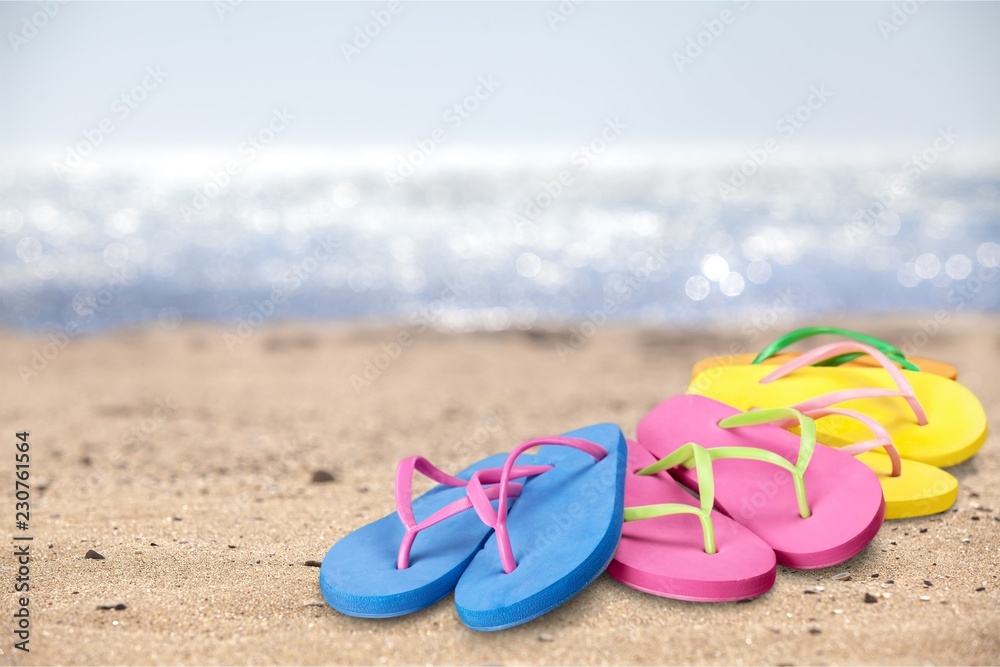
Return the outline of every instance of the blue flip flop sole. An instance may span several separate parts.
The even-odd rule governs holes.
[[[393,513],[350,533],[333,545],[324,558],[319,573],[320,588],[325,599],[336,610],[347,615],[368,618],[383,618],[404,615],[431,606],[453,591],[462,574],[493,532],[470,509],[419,532],[412,547],[409,568],[400,571],[396,566],[397,553],[404,534],[404,527],[397,514]],[[413,509],[418,521],[465,495],[465,488],[438,485],[413,501]],[[502,467],[508,455],[499,453],[477,463],[454,476],[468,480],[477,470]],[[535,465],[537,461],[535,456],[524,456],[518,460],[524,465]]]
[[[479,631],[496,631],[522,624],[549,612],[575,596],[600,575],[611,561],[621,536],[627,454],[626,442],[620,429],[612,424],[600,424],[563,434],[588,440],[606,448],[609,454],[598,463],[587,453],[569,447],[546,445],[540,447],[533,463],[554,466],[551,470],[528,481],[507,524],[517,568],[508,574],[503,571],[495,536],[491,536],[460,577],[455,592],[455,602],[459,616],[466,626]]]

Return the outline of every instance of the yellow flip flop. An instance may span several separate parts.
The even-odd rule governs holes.
[[[711,397],[741,409],[781,407],[798,404],[814,409],[842,403],[844,407],[868,415],[884,426],[903,458],[940,467],[955,465],[973,456],[986,441],[987,419],[982,405],[972,392],[959,383],[931,373],[901,370],[875,348],[855,341],[825,345],[803,354],[780,366],[760,365],[713,367],[700,373],[691,382],[687,392]],[[828,428],[827,445],[845,446],[865,439],[865,427],[851,420],[837,420]],[[861,352],[877,359],[882,368],[844,367],[812,367],[815,363],[844,354]]]
[[[692,379],[708,369],[723,366],[770,364],[783,364],[798,356],[797,353],[782,352],[786,347],[799,341],[813,336],[826,334],[840,336],[867,344],[877,349],[907,370],[928,372],[955,380],[959,373],[955,366],[938,360],[920,357],[906,357],[902,351],[889,343],[863,333],[837,327],[820,326],[801,328],[779,337],[758,354],[735,354],[705,358],[696,362],[692,369]],[[824,361],[820,365],[878,368],[880,364],[872,358],[854,353]]]
[[[791,407],[816,420],[817,441],[823,443],[827,441],[831,430],[836,430],[836,423],[851,420],[861,424],[876,437],[871,440],[855,443],[841,449],[857,458],[875,472],[881,484],[886,505],[886,519],[898,519],[929,515],[947,511],[957,500],[959,481],[948,472],[929,464],[902,458],[885,428],[866,414],[840,408],[822,408],[804,411],[798,406]]]

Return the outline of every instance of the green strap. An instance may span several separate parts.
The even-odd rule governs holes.
[[[863,333],[837,327],[818,326],[800,328],[776,339],[755,357],[751,364],[760,364],[796,342],[816,335],[829,334],[836,335],[860,341],[877,349],[906,370],[919,371],[918,367],[907,359],[902,351],[885,341]],[[860,357],[863,353],[849,353],[819,362],[817,366],[837,366]]]
[[[654,464],[635,473],[641,475],[652,475],[672,467],[691,463],[696,471],[698,482],[700,501],[700,508],[680,503],[660,504],[626,508],[624,512],[625,522],[681,514],[692,514],[698,516],[702,525],[705,552],[711,555],[717,552],[714,530],[711,514],[714,504],[714,476],[712,470],[710,452],[696,443],[687,443],[670,455],[661,459]]]
[[[745,447],[723,447],[711,449],[713,460],[721,458],[744,458],[768,462],[783,468],[792,474],[800,515],[803,519],[811,516],[805,491],[804,473],[816,448],[816,426],[814,420],[791,408],[772,408],[741,413],[722,420],[718,425],[723,428],[729,428],[795,420],[799,423],[801,432],[798,456],[794,465],[776,453],[761,449]]]
[[[800,517],[807,520],[811,515],[805,488],[804,475],[816,447],[816,425],[813,419],[792,408],[772,408],[741,413],[722,420],[719,424],[722,428],[729,428],[795,420],[799,423],[801,434],[797,460],[794,465],[783,457],[771,451],[750,447],[716,447],[707,449],[696,443],[689,442],[655,463],[637,472],[638,475],[653,475],[677,466],[695,469],[699,491],[700,507],[696,508],[685,504],[659,504],[624,508],[624,522],[682,514],[694,514],[701,520],[706,554],[715,554],[717,550],[711,514],[714,505],[715,487],[711,461],[729,459],[755,460],[773,464],[787,471],[792,475]]]

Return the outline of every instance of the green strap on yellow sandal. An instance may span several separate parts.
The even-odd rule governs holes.
[[[876,348],[903,368],[912,371],[920,371],[919,367],[907,359],[902,351],[885,341],[863,333],[837,327],[823,326],[812,326],[798,329],[781,336],[766,347],[752,360],[751,364],[761,364],[786,348],[801,340],[819,335],[829,334],[856,340]],[[838,366],[865,356],[861,353],[848,353],[814,364],[818,366]]]
[[[829,326],[812,326],[798,329],[779,337],[757,354],[735,354],[705,358],[695,363],[692,370],[692,379],[707,370],[720,367],[763,364],[779,365],[793,359],[798,353],[783,351],[796,342],[820,335],[832,335],[866,344],[880,351],[894,363],[911,372],[921,371],[945,377],[953,380],[957,378],[957,370],[954,366],[938,360],[918,357],[907,357],[901,349],[885,341],[870,335],[844,328]],[[877,365],[869,358],[857,353],[848,353],[816,363],[815,366],[826,367],[873,367]]]

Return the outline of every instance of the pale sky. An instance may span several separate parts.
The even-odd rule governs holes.
[[[335,151],[379,145],[404,148],[442,124],[446,110],[475,91],[481,76],[501,84],[448,138],[455,146],[557,146],[592,136],[607,117],[619,117],[630,125],[623,142],[633,146],[686,143],[750,145],[775,134],[775,122],[807,101],[812,86],[825,86],[833,95],[798,134],[795,144],[926,142],[941,125],[953,124],[969,144],[1000,155],[1000,5],[993,3],[925,3],[891,34],[893,3],[585,3],[553,29],[550,22],[560,3],[453,3],[405,2],[369,45],[347,61],[341,46],[389,3],[244,2],[220,19],[215,3],[70,3],[35,33],[23,23],[41,11],[38,3],[0,3],[0,148],[66,147],[111,114],[115,100],[142,82],[148,66],[167,74],[106,139],[106,147],[142,149],[232,144],[267,123],[276,107],[296,116],[281,144]],[[680,73],[674,59],[724,11],[732,12],[718,37],[702,33],[703,52]]]

